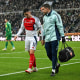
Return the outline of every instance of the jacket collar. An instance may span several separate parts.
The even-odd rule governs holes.
[[[52,11],[51,9],[51,11],[45,16],[50,16]]]

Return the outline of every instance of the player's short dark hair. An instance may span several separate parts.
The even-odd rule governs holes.
[[[9,20],[9,18],[7,17],[4,18],[7,20]]]
[[[30,11],[29,9],[25,8],[23,11],[23,13]]]
[[[49,9],[51,9],[51,6],[48,4],[44,4],[41,6]]]

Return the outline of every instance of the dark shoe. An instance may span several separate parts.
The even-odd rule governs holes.
[[[51,76],[55,76],[55,73],[53,72],[52,71]]]
[[[58,63],[57,62],[56,69],[56,73],[60,72],[59,71],[60,64]]]

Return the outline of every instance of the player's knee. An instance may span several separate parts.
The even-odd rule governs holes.
[[[30,54],[34,54],[35,50],[30,50]]]

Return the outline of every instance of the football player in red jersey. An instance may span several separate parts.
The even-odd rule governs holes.
[[[26,9],[25,8],[23,12],[25,17],[23,18],[22,22],[21,27],[18,32],[14,38],[15,41],[16,39],[22,32],[24,28],[26,32],[25,45],[25,50],[27,50],[28,51],[30,56],[29,63],[29,68],[26,70],[24,71],[28,73],[35,72],[38,70],[36,66],[36,59],[34,53],[36,49],[37,43],[37,30],[41,28],[41,24],[39,18],[36,17],[31,14],[30,10]],[[33,71],[32,69],[33,66]]]

